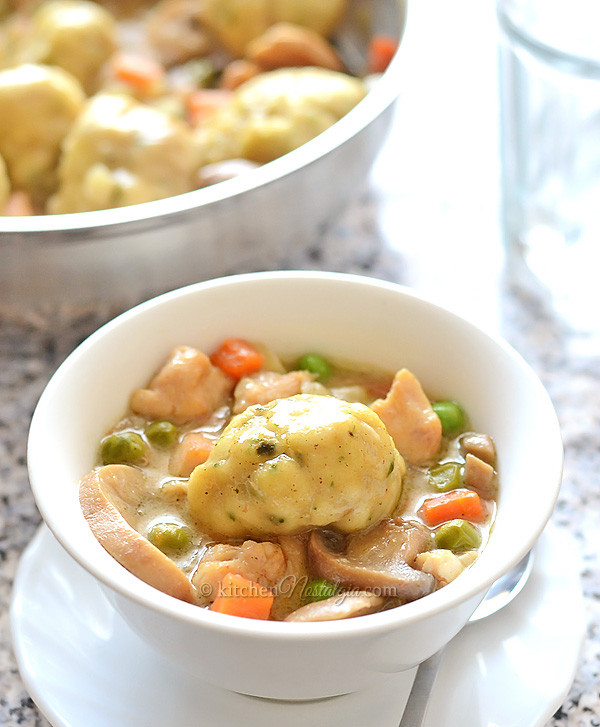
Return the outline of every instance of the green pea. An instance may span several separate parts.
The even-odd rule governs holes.
[[[481,535],[478,529],[474,525],[467,521],[460,519],[456,519],[448,522],[439,527],[435,532],[434,536],[437,547],[451,550],[456,553],[474,549],[479,547],[481,543]]]
[[[446,492],[461,487],[462,483],[461,470],[459,463],[450,462],[431,468],[428,473],[429,484],[435,489],[440,492]]]
[[[129,463],[137,462],[143,459],[146,453],[146,446],[143,439],[140,434],[132,431],[121,431],[109,435],[102,440],[101,445],[101,457],[104,464]]]
[[[146,427],[145,432],[146,437],[150,443],[154,446],[165,449],[171,447],[174,443],[178,434],[178,430],[175,425],[168,421],[154,421]]]
[[[324,382],[331,376],[331,367],[323,357],[317,354],[309,353],[301,357],[298,363],[298,368],[301,370],[307,370],[317,376],[317,381]]]
[[[432,408],[440,419],[442,426],[442,434],[445,436],[452,436],[463,430],[465,425],[465,415],[458,403],[448,400],[433,403]]]
[[[148,532],[148,540],[154,545],[162,551],[166,553],[179,552],[188,548],[191,542],[191,537],[189,529],[180,523],[163,521],[154,524]]]
[[[307,582],[302,592],[302,599],[304,603],[309,603],[324,600],[338,594],[339,590],[338,586],[324,579],[315,579]]]

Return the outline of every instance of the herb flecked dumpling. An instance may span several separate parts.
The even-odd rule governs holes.
[[[195,469],[189,479],[188,497],[191,510],[198,523],[212,533],[228,537],[262,536],[295,533],[312,527],[332,525],[344,532],[358,531],[392,514],[400,497],[405,464],[381,420],[370,408],[362,404],[345,402],[330,396],[302,394],[261,405],[252,406],[233,418],[217,441],[207,461]]]

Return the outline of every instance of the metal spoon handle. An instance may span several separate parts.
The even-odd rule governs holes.
[[[422,727],[426,713],[428,701],[443,657],[444,649],[441,649],[419,665],[414,681],[399,727]]]

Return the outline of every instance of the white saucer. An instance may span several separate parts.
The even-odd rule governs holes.
[[[200,727],[204,725],[262,727],[304,727],[308,725],[397,727],[402,707],[396,695],[394,677],[370,691],[307,703],[270,702],[220,690],[179,671],[143,643],[113,609],[93,579],[68,556],[46,528],[42,527],[23,555],[16,578],[10,613],[14,647],[24,683],[39,708],[55,727],[162,727],[171,723],[183,727]],[[432,697],[426,727],[542,727],[564,700],[575,674],[585,630],[583,600],[578,577],[578,561],[568,537],[551,527],[542,536],[536,550],[536,563],[529,582],[512,604],[487,620],[468,626],[448,647]]]

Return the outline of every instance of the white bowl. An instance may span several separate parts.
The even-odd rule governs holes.
[[[523,359],[505,343],[404,288],[369,278],[334,273],[276,272],[234,276],[195,285],[160,296],[117,317],[86,340],[61,365],[43,393],[32,420],[28,454],[31,485],[43,518],[70,555],[103,585],[119,613],[148,642],[179,664],[207,681],[230,690],[272,698],[309,699],[358,690],[373,685],[386,674],[408,670],[440,649],[462,628],[492,582],[514,565],[534,544],[552,512],[561,481],[562,443],[555,413],[544,387]],[[257,621],[213,613],[160,593],[126,571],[99,545],[83,517],[78,502],[78,480],[95,465],[98,439],[125,412],[130,392],[148,380],[174,345],[185,343],[209,351],[230,334],[262,341],[283,354],[297,354],[311,350],[395,369],[406,366],[415,373],[432,396],[459,399],[469,414],[474,428],[490,434],[496,441],[501,485],[497,517],[489,543],[474,565],[448,586],[413,603],[379,613],[338,622],[303,624]]]
[[[337,123],[303,146],[251,172],[212,186],[162,200],[102,211],[29,217],[0,217],[0,312],[17,318],[44,317],[51,320],[66,318],[82,309],[105,310],[112,315],[156,294],[197,281],[231,273],[285,267],[285,260],[315,244],[321,231],[361,189],[391,125],[394,105],[406,70],[401,49],[363,100]],[[408,0],[368,0],[373,34],[384,33],[401,39],[404,33]],[[337,35],[346,57],[353,57],[356,66],[365,67],[369,35],[358,22],[346,22]],[[350,0],[350,17],[364,15],[365,0]]]

